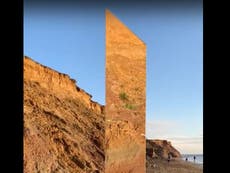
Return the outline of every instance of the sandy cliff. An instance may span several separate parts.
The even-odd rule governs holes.
[[[82,99],[81,100],[85,105],[86,106],[96,112],[101,113],[104,109],[104,107],[97,103],[91,100],[92,96],[76,85],[76,81],[75,80],[70,78],[67,74],[60,73],[48,67],[42,65],[34,61],[28,57],[24,57],[24,79],[33,82],[38,82],[40,86],[49,90],[53,92],[61,98],[63,98],[67,96],[67,95],[72,98]]]
[[[105,168],[105,107],[91,100],[92,96],[76,85],[76,81],[70,78],[68,75],[60,73],[50,68],[44,66],[25,56],[24,61],[24,150],[24,173],[30,173],[39,172],[46,173],[50,172],[61,173],[103,173]],[[116,160],[122,156],[129,157],[135,157],[138,148],[135,144],[137,126],[135,126],[127,121],[117,121],[110,124],[110,132],[109,139],[116,142],[106,144],[113,148],[124,145],[122,151],[121,155],[118,148],[115,153],[111,153],[112,159]],[[180,153],[173,147],[170,142],[163,140],[146,140],[146,164],[147,168],[151,168],[155,164],[154,158],[165,159],[169,153],[175,158],[180,157]],[[133,165],[126,165],[129,168]]]
[[[146,143],[146,155],[152,157],[156,158],[167,159],[169,154],[173,158],[180,158],[181,156],[180,152],[174,148],[170,142],[166,140],[148,140],[147,138]]]
[[[95,173],[104,171],[104,118],[104,106],[92,101],[90,95],[76,85],[75,80],[69,78],[69,76],[58,72],[33,61],[29,58],[25,56],[24,61],[24,146],[24,173],[44,172],[67,173],[86,172]]]

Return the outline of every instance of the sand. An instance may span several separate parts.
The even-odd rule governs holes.
[[[171,160],[168,164],[167,160],[166,160],[155,159],[150,161],[147,165],[146,173],[203,173],[203,166],[201,165],[183,161],[184,160],[177,159]]]

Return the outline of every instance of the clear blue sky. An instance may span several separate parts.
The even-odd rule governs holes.
[[[107,1],[96,6],[88,4],[86,5],[79,3],[67,4],[55,4],[45,5],[45,1],[39,5],[31,3],[29,0],[24,0],[24,54],[41,63],[63,73],[70,75],[70,77],[77,80],[77,85],[93,95],[93,100],[105,105],[105,8],[108,8],[115,15],[147,44],[147,87],[146,134],[148,138],[153,138],[168,139],[183,153],[202,153],[203,149],[202,145],[203,139],[203,15],[202,2],[191,4],[174,5],[165,3],[159,4],[154,3],[137,5],[127,3],[123,5],[114,5],[113,1]]]

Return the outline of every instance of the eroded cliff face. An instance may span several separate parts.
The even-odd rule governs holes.
[[[81,173],[85,172],[94,173],[104,172],[104,133],[104,106],[92,101],[91,96],[83,90],[76,86],[76,82],[67,75],[59,73],[58,72],[33,61],[29,58],[25,56],[24,61],[24,136],[24,172],[27,173],[41,172],[46,173],[50,172],[61,173]]]
[[[167,163],[168,156],[170,155],[172,160],[173,160],[176,158],[180,158],[181,156],[180,152],[175,149],[171,144],[172,143],[166,140],[153,140],[147,139],[146,142],[146,173],[159,172],[170,172],[163,170],[166,168],[167,171],[168,167],[168,164],[164,165],[164,163]]]
[[[104,110],[104,106],[102,106],[96,102],[95,102],[91,100],[92,96],[76,85],[76,81],[75,80],[70,78],[67,74],[60,73],[48,67],[42,65],[25,56],[24,61],[24,79],[29,81],[38,82],[40,86],[49,90],[53,92],[61,98],[65,98],[67,95],[72,98],[76,98],[81,100],[85,105],[87,107],[98,113],[102,113]]]
[[[31,173],[37,172],[46,173],[101,173],[105,172],[105,119],[104,106],[92,101],[91,96],[83,90],[76,86],[76,82],[67,75],[58,72],[33,61],[33,60],[25,56],[24,61],[24,153],[24,173]],[[137,144],[138,140],[136,133],[138,126],[127,121],[115,120],[108,120],[109,131],[108,140],[114,142],[110,143],[106,143],[109,147],[115,149],[109,151],[111,161],[115,163],[123,157],[133,158],[137,157],[137,152],[139,148]],[[180,157],[180,153],[166,140],[146,140],[146,167],[152,167],[155,163],[154,158],[166,159],[169,153],[174,157]],[[123,168],[117,167],[112,172],[117,173],[117,170],[125,170],[136,167],[126,162],[128,165],[121,165]]]
[[[146,140],[146,152],[147,156],[154,158],[167,159],[169,154],[172,158],[180,158],[181,156],[180,152],[174,148],[170,142],[166,140]]]

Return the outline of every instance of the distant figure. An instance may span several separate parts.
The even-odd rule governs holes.
[[[195,163],[196,157],[194,156],[193,158]]]
[[[171,155],[169,153],[168,155],[168,163],[169,163],[171,159]]]
[[[185,160],[187,163],[188,159],[187,156]]]

